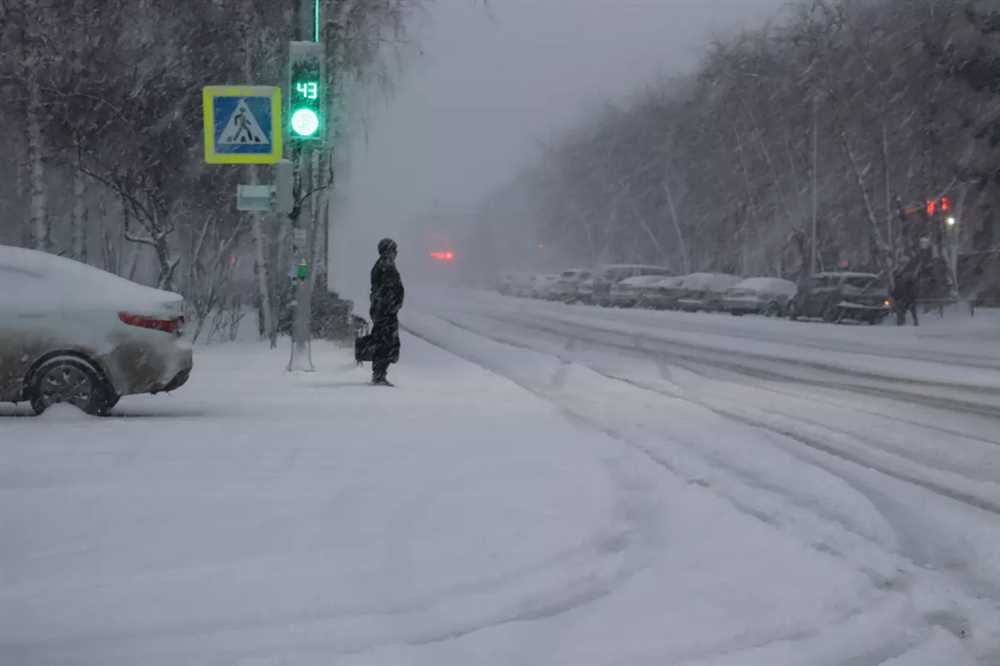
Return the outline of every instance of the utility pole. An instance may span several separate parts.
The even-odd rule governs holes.
[[[316,196],[306,191],[314,179],[312,172],[314,162],[311,158],[318,147],[311,145],[321,138],[325,99],[322,73],[323,57],[320,36],[320,0],[297,0],[295,41],[289,45],[289,129],[292,146],[292,160],[295,166],[295,199],[297,203],[291,215],[293,234],[293,278],[296,282],[291,353],[287,370],[311,372],[315,370],[311,358],[311,314],[312,286],[311,271],[316,269],[311,264],[312,255],[307,221],[302,216],[305,196]],[[313,42],[308,48],[304,48],[303,42]]]

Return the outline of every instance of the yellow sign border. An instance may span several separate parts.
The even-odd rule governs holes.
[[[204,86],[203,91],[203,111],[205,162],[209,164],[273,164],[282,159],[283,143],[282,108],[281,87],[273,86],[228,85],[224,86]],[[270,153],[245,154],[221,153],[216,152],[214,130],[215,126],[214,101],[218,97],[271,97],[271,149]]]

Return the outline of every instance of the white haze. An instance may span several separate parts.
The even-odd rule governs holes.
[[[331,256],[334,288],[355,296],[363,295],[376,241],[386,235],[404,237],[411,218],[438,206],[472,211],[478,201],[538,155],[538,146],[609,100],[621,99],[657,76],[691,70],[714,36],[759,23],[779,11],[785,0],[491,0],[486,10],[480,0],[439,0],[431,5],[423,29],[416,34],[421,53],[408,52],[392,96],[369,107],[366,133],[356,132],[351,144],[350,172],[342,182]],[[400,259],[407,268],[423,262],[425,249],[403,245]]]

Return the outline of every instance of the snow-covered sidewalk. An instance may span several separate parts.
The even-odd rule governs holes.
[[[922,646],[899,664],[962,664],[962,649],[950,634],[908,635],[904,627],[916,626],[907,597],[882,589],[866,573],[743,512],[697,483],[687,483],[641,451],[590,427],[513,383],[407,335],[394,389],[370,387],[345,350],[317,347],[315,375],[284,374],[285,355],[254,345],[199,349],[192,383],[172,396],[123,399],[116,418],[90,419],[60,409],[39,419],[13,417],[9,407],[0,410],[0,664],[105,666],[405,664],[449,665],[566,664],[830,665],[868,654],[873,664]]]

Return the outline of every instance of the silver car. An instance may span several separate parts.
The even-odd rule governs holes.
[[[29,402],[37,414],[57,403],[69,403],[90,414],[104,414],[111,410],[122,396],[175,390],[186,382],[192,369],[192,349],[182,336],[184,324],[184,300],[177,294],[145,287],[81,263],[40,252],[0,245],[0,402]]]
[[[717,273],[695,273],[685,277],[681,288],[681,292],[676,302],[676,307],[681,310],[694,312],[703,310],[708,311],[715,311],[721,309],[721,301],[725,293],[729,288],[742,281],[740,277],[734,275]]]
[[[533,284],[531,296],[536,299],[546,299],[550,298],[551,293],[555,285],[560,278],[560,274],[537,275]]]
[[[640,302],[644,289],[663,280],[663,276],[655,275],[642,275],[622,280],[611,286],[609,300],[610,305],[614,307],[634,307]]]
[[[727,290],[721,302],[722,308],[736,316],[747,314],[762,314],[771,317],[784,315],[789,300],[794,297],[797,292],[797,285],[790,281],[778,278],[762,277],[757,277],[744,280]]]
[[[552,300],[560,300],[567,303],[572,303],[580,300],[580,289],[581,285],[592,277],[592,271],[585,269],[571,269],[561,273],[559,279],[554,283],[549,291],[549,298]]]
[[[612,304],[611,290],[613,286],[627,279],[640,276],[657,276],[661,278],[672,276],[673,272],[665,267],[648,265],[619,264],[621,265],[606,265],[599,267],[593,278],[582,284],[580,291],[580,301],[606,306]]]
[[[639,287],[639,295],[637,301],[637,306],[646,308],[661,309],[672,309],[676,307],[676,303],[681,294],[684,277],[671,277],[661,278]]]

